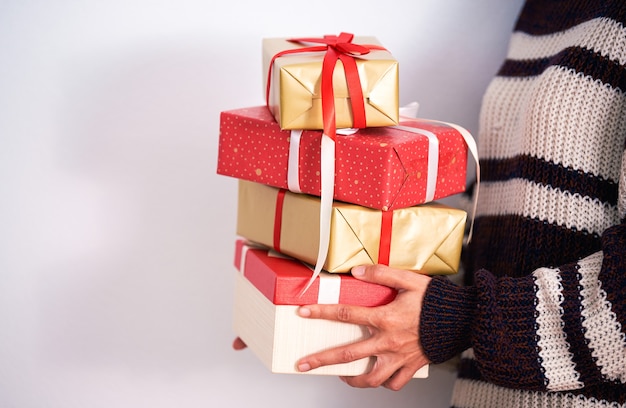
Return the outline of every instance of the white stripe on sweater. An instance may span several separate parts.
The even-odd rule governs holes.
[[[540,220],[553,224],[585,231],[592,233],[601,234],[606,228],[619,223],[617,208],[579,195],[573,195],[569,193],[522,179],[513,179],[503,182],[482,182],[481,187],[477,216],[494,215],[517,215]]]
[[[537,408],[561,408],[565,407],[586,408],[626,408],[626,404],[611,403],[607,401],[602,401],[592,398],[587,398],[581,395],[577,396],[563,393],[540,393],[499,387],[493,384],[465,379],[457,379],[453,388],[452,405],[456,408],[495,408],[514,407]]]
[[[508,58],[517,60],[547,58],[554,55],[567,47],[578,46],[594,51],[613,60],[617,60],[622,64],[626,64],[626,44],[609,41],[607,39],[626,38],[626,27],[612,19],[604,18],[597,18],[583,23],[566,30],[547,35],[535,36],[520,32],[515,32],[512,36],[509,47]]]
[[[617,150],[613,147],[623,145],[626,132],[626,94],[622,91],[605,86],[589,77],[583,76],[570,69],[551,66],[540,76],[522,78],[498,77],[493,80],[487,92],[493,97],[506,102],[501,104],[490,104],[481,111],[478,142],[480,159],[507,159],[521,154],[540,158],[572,169],[594,174],[609,180],[618,181],[622,151]]]
[[[557,269],[541,268],[536,270],[533,274],[537,288],[537,303],[536,308],[538,315],[536,319],[537,325],[536,333],[538,337],[537,345],[541,362],[547,382],[547,389],[551,391],[558,391],[583,388],[584,384],[579,380],[580,374],[576,371],[566,334],[563,330],[564,324],[562,303],[564,299],[561,278]]]
[[[585,335],[594,358],[602,373],[607,379],[626,382],[626,339],[616,315],[611,309],[611,305],[599,279],[599,273],[602,263],[602,253],[600,252],[579,261],[579,271],[582,275],[581,286],[583,326],[586,330]]]

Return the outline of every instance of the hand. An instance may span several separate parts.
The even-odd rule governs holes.
[[[429,363],[420,344],[419,333],[419,322],[424,294],[431,278],[414,272],[389,268],[381,265],[359,266],[352,269],[352,273],[356,278],[392,287],[398,289],[398,294],[392,302],[386,305],[375,307],[364,307],[348,305],[309,305],[300,307],[298,312],[301,317],[333,320],[368,326],[372,335],[368,338],[354,343],[313,354],[301,359],[297,364],[299,371],[307,371],[322,366],[349,362],[368,357],[376,357],[376,362],[370,372],[355,377],[341,377],[342,381],[352,386],[361,388],[382,386],[394,390],[398,390],[408,383],[417,370]]]
[[[237,337],[233,340],[232,347],[235,350],[241,350],[246,348],[247,346],[246,344],[241,338]]]

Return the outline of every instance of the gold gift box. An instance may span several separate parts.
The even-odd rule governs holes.
[[[394,210],[391,233],[391,243],[388,266],[432,275],[457,273],[459,264],[467,213],[435,202]],[[381,211],[335,200],[332,211],[330,245],[323,269],[329,272],[341,273],[350,271],[353,266],[378,263],[382,221]],[[283,203],[280,233],[280,252],[310,264],[316,263],[319,244],[319,223],[320,197],[286,192]],[[243,180],[239,180],[237,234],[253,241],[273,248],[277,196],[280,190],[263,184]]]
[[[321,94],[320,90],[323,52],[297,53],[279,57],[275,59],[270,80],[271,89],[268,106],[282,129],[305,129],[314,130],[323,129]],[[387,50],[373,50],[367,54],[357,57],[356,62],[364,98],[367,127],[397,125],[399,110],[398,62]],[[349,128],[353,126],[348,90],[342,63],[337,62],[333,75],[334,98],[337,128]],[[265,38],[263,44],[264,92],[267,85],[270,64],[274,56],[284,50],[307,47],[301,43],[291,42],[284,38]],[[380,45],[376,38],[355,36],[352,42],[363,45]]]

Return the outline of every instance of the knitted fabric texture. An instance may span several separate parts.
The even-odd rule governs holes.
[[[478,140],[481,163],[481,184],[473,241],[463,252],[466,286],[462,288],[438,278],[432,280],[426,293],[420,331],[423,347],[432,362],[441,362],[464,351],[452,401],[453,407],[626,407],[626,157],[626,1],[564,1],[528,0],[522,9],[511,39],[507,58],[486,91],[481,112]]]

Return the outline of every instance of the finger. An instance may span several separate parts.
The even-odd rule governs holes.
[[[395,391],[399,390],[405,386],[413,377],[417,371],[429,363],[428,359],[423,354],[417,355],[419,356],[409,358],[408,362],[401,363],[401,367],[390,377],[383,384],[384,387]]]
[[[408,367],[402,367],[393,374],[388,380],[383,383],[383,386],[388,389],[395,391],[399,391],[401,389],[411,380],[417,369],[413,369]]]
[[[298,370],[302,372],[309,371],[324,366],[353,362],[361,359],[375,355],[378,351],[376,349],[376,343],[370,339],[368,339],[342,346],[333,348],[309,355],[299,360],[296,365]]]
[[[401,290],[411,290],[422,285],[427,284],[430,278],[417,272],[407,270],[391,268],[384,265],[362,265],[351,268],[352,275],[358,279],[379,284]]]
[[[377,358],[376,363],[370,372],[362,375],[351,377],[343,377],[342,381],[351,386],[357,388],[374,388],[382,386],[391,390],[397,391],[403,388],[412,378],[417,371],[416,366],[400,366],[400,362],[391,363],[388,355],[382,355]]]
[[[235,338],[232,344],[232,348],[235,350],[241,350],[246,348],[247,347],[246,343],[240,338],[239,337]]]
[[[358,376],[349,377],[345,377],[344,382],[353,387],[358,388],[374,388],[385,385],[388,380],[401,368],[400,362],[392,362],[388,355],[382,355],[377,357],[375,363],[369,372]]]
[[[298,307],[298,313],[301,317],[317,319],[322,319],[376,327],[377,318],[379,311],[375,308],[341,304],[315,304]]]

